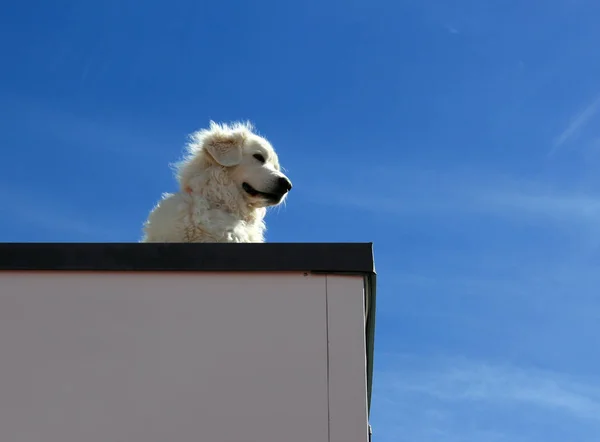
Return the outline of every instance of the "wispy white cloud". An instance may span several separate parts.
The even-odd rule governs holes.
[[[558,410],[580,419],[588,419],[600,422],[600,382],[588,383],[560,374],[544,371],[507,366],[500,366],[479,362],[468,361],[449,364],[443,367],[410,374],[405,373],[392,382],[392,387],[401,391],[417,393],[442,400],[496,403],[510,403]]]
[[[596,115],[600,109],[600,96],[595,99],[576,115],[572,119],[568,126],[557,136],[549,153],[549,156],[556,154],[563,146],[577,137],[584,128]]]
[[[48,138],[48,143],[54,143],[59,142],[62,150],[75,150],[92,152],[98,154],[118,155],[119,160],[128,159],[140,162],[150,157],[160,158],[165,155],[179,154],[182,150],[185,139],[181,138],[181,146],[172,146],[160,140],[167,138],[164,133],[156,130],[155,126],[141,127],[132,120],[113,117],[109,118],[105,115],[86,115],[55,107],[47,104],[22,99],[1,104],[4,108],[10,106],[12,114],[17,114],[22,125],[34,134],[42,135]]]
[[[504,175],[479,173],[457,170],[447,170],[439,172],[405,168],[396,170],[394,174],[373,171],[370,177],[355,183],[347,181],[344,189],[334,189],[322,198],[324,204],[334,204],[381,215],[407,219],[440,216],[450,219],[470,217],[492,217],[515,223],[538,220],[541,226],[567,229],[600,238],[600,194],[589,189],[581,190],[576,188],[569,190],[550,182],[519,179]],[[311,194],[311,201],[316,199]],[[312,192],[318,195],[323,192]]]
[[[500,215],[520,218],[535,217],[542,219],[550,223],[561,225],[565,227],[586,227],[595,231],[600,228],[600,196],[581,192],[535,191],[524,190],[520,191],[506,191],[495,189],[478,195],[476,199],[477,207],[484,211]]]
[[[397,358],[390,370],[375,372],[374,404],[379,420],[373,424],[386,434],[395,434],[387,440],[419,442],[434,440],[474,442],[487,441],[557,441],[565,440],[592,441],[600,428],[600,380],[569,376],[560,373],[466,359],[422,358],[406,357]],[[583,428],[589,437],[583,437],[576,428]],[[562,435],[557,429],[567,430]]]
[[[0,188],[0,213],[3,219],[3,224],[10,223],[29,226],[36,231],[40,229],[51,235],[54,241],[60,241],[64,239],[82,241],[115,241],[126,236],[119,228],[115,228],[116,223],[105,219],[97,219],[91,220],[78,214],[72,207],[67,207],[61,202],[42,194],[34,196],[4,186]],[[38,239],[38,235],[31,233],[28,237]],[[15,238],[0,238],[4,241],[13,241]]]
[[[446,25],[445,27],[448,33],[456,35],[460,34],[460,30],[455,27],[451,25]]]

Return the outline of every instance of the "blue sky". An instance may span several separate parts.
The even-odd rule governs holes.
[[[268,242],[374,241],[379,282],[378,323],[372,422],[375,442],[532,442],[597,441],[600,434],[600,355],[596,350],[600,333],[600,59],[598,55],[600,4],[596,1],[367,0],[221,2],[104,0],[43,2],[38,0],[4,4],[0,16],[0,44],[3,66],[0,72],[0,241],[138,241],[145,216],[162,193],[176,188],[168,164],[180,158],[187,134],[214,121],[249,119],[271,140],[295,185],[286,207],[268,214]]]

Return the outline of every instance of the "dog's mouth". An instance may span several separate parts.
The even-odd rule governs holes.
[[[248,194],[253,197],[262,197],[272,202],[277,202],[282,199],[283,195],[275,193],[262,192],[257,190],[246,182],[245,181],[242,185],[243,190]]]

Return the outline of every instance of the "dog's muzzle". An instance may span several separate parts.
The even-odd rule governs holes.
[[[278,178],[276,186],[268,192],[259,191],[247,183],[245,182],[241,185],[244,191],[251,196],[256,197],[260,196],[263,197],[269,201],[275,203],[277,203],[282,200],[285,195],[292,189],[292,184],[290,180],[285,177]]]

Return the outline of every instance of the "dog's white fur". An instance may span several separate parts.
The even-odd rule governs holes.
[[[281,179],[286,179],[291,189],[291,183],[281,171],[278,158],[271,144],[264,138],[256,134],[250,123],[217,124],[211,121],[210,127],[193,133],[187,146],[187,156],[176,166],[179,191],[172,194],[166,193],[150,213],[144,225],[144,236],[141,242],[264,242],[266,207],[280,204],[288,193],[281,190]],[[256,191],[265,193],[254,195],[245,190],[244,183]],[[266,160],[263,164],[260,155]]]

